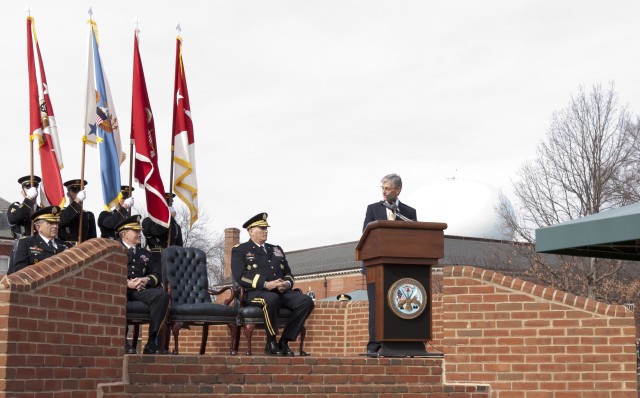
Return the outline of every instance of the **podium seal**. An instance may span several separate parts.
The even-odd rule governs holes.
[[[428,300],[424,286],[418,281],[412,278],[403,278],[395,282],[388,291],[387,300],[388,305],[392,310],[395,315],[403,319],[414,319],[421,315],[423,311],[427,308]]]

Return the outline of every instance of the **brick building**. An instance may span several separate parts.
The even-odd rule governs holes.
[[[9,259],[11,255],[13,243],[13,240],[6,215],[10,203],[0,197],[0,274],[6,274],[9,264]]]
[[[286,253],[289,264],[296,278],[296,286],[305,292],[313,291],[317,300],[338,296],[337,295],[366,289],[366,281],[361,272],[362,263],[355,260],[355,249],[358,242],[347,242],[338,244],[307,249],[292,251]],[[468,265],[491,269],[512,276],[522,277],[529,266],[527,261],[518,254],[516,247],[521,244],[507,241],[491,239],[471,238],[445,235],[445,257],[439,261],[439,266],[434,270],[438,275],[443,267],[449,265]],[[231,281],[230,258],[232,247],[239,242],[240,231],[235,228],[227,228],[225,232],[225,284]],[[441,278],[435,277],[434,289],[436,293],[442,293]]]

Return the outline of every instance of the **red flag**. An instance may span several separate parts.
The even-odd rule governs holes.
[[[40,198],[42,203],[60,206],[64,206],[65,198],[60,172],[63,167],[60,145],[58,140],[56,123],[41,55],[35,30],[34,22],[32,17],[27,17],[27,41],[29,85],[30,119],[30,140],[38,139],[42,179],[42,185],[44,189],[44,197]],[[38,80],[35,64],[34,49],[34,40],[39,63],[40,87]]]
[[[157,159],[158,153],[156,142],[153,115],[148,96],[144,74],[138,47],[137,31],[134,35],[134,54],[132,98],[131,137],[135,146],[135,156],[134,177],[145,190],[148,215],[154,222],[167,228],[169,227],[170,215],[165,196],[165,192],[159,172]]]
[[[188,206],[190,213],[190,227],[198,218],[198,204],[197,200],[198,192],[196,174],[195,149],[194,137],[189,98],[187,87],[186,77],[182,60],[182,47],[181,38],[177,37],[174,94],[173,126],[172,145],[174,149],[174,193]]]

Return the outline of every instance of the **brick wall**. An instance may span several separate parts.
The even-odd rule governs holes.
[[[343,302],[334,301],[330,302],[324,302],[316,301],[315,309],[306,324],[308,332],[306,336],[303,349],[315,356],[346,356],[357,355],[364,352],[368,338],[368,303],[363,301]],[[226,326],[210,326],[206,354],[226,355],[229,351],[229,332]],[[180,330],[179,350],[181,354],[197,354],[199,350],[202,331],[201,327],[194,326],[189,330]],[[254,355],[262,355],[266,339],[263,329],[255,329],[252,340],[252,351]],[[247,351],[247,342],[242,333],[238,352],[242,355]],[[293,351],[298,352],[300,340],[290,344]],[[173,337],[169,346],[173,349],[174,345]],[[143,325],[143,335],[148,330]],[[141,340],[145,341],[146,337],[142,335]]]
[[[637,397],[635,346],[635,326],[632,312],[622,306],[606,304],[536,285],[479,268],[457,266],[444,269],[443,330],[442,340],[434,343],[445,351],[445,376],[447,382],[490,383],[493,398]]]
[[[637,397],[635,362],[635,331],[632,313],[623,306],[608,305],[472,267],[445,267],[443,278],[444,293],[433,296],[433,349],[444,351],[444,380],[446,384],[456,383],[489,384],[492,398]],[[103,239],[96,239],[0,280],[0,347],[5,363],[0,368],[0,397],[35,398],[55,396],[81,398],[96,396],[97,383],[122,383],[123,371],[123,341],[125,305],[126,254],[118,243]],[[316,302],[316,308],[307,322],[308,332],[304,348],[315,357],[354,357],[363,351],[367,340],[368,303],[362,301],[340,302]],[[207,354],[226,354],[230,348],[227,327],[215,327],[210,330]],[[181,331],[180,346],[182,354],[196,354],[199,346],[201,327]],[[260,354],[264,344],[264,331],[258,330],[253,342],[253,353]],[[346,275],[343,285],[359,277]],[[241,338],[240,352],[246,351],[246,341]],[[298,344],[291,344],[296,352]]]
[[[3,365],[0,369],[0,386],[4,396],[15,398],[32,398],[62,396],[78,398],[95,397],[97,384],[122,379],[122,370],[125,303],[126,256],[120,244],[104,239],[95,239],[4,278],[0,282],[0,351],[4,354]]]
[[[635,325],[632,313],[623,306],[609,305],[473,267],[454,266],[444,268],[444,293],[433,295],[433,338],[427,350],[445,352],[445,382],[451,383],[491,384],[492,398],[600,398],[637,397],[635,346]],[[316,301],[316,307],[307,324],[309,330],[304,349],[316,356],[350,356],[363,352],[367,339],[368,302],[324,302]],[[254,355],[261,353],[265,341],[263,331],[257,331],[253,343]],[[182,337],[189,340],[190,352],[195,353],[199,345],[199,335],[188,336],[189,331]],[[212,340],[207,351],[224,353]],[[246,343],[241,339],[240,353],[245,351]],[[291,346],[297,351],[297,344]]]

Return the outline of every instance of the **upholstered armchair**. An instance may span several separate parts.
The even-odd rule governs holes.
[[[173,335],[174,341],[174,347],[173,354],[179,354],[179,333],[181,328],[190,328],[190,326],[202,326],[202,334],[200,354],[205,354],[209,325],[227,325],[231,334],[229,346],[232,353],[237,338],[237,309],[229,304],[234,298],[234,291],[229,286],[217,291],[209,290],[205,253],[200,249],[188,247],[172,246],[163,250],[162,256],[163,278],[167,291],[171,298],[169,319],[167,324]],[[222,304],[212,302],[212,297],[220,294],[228,290],[231,292],[231,296]]]

